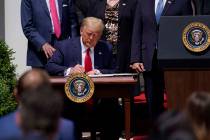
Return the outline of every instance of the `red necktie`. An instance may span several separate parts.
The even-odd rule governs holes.
[[[90,49],[89,47],[86,51],[85,61],[84,62],[85,68],[85,72],[88,72],[92,70],[92,63],[90,55]]]
[[[58,16],[57,8],[56,7],[55,0],[51,0],[49,1],[50,5],[50,8],[51,16],[54,28],[54,31],[57,38],[59,38],[61,34],[60,22]]]
[[[90,49],[89,47],[86,51],[85,59],[84,64],[85,62],[84,66],[85,64],[85,72],[88,72],[92,70],[92,63],[90,55]],[[88,106],[86,106],[88,111],[92,111],[93,110],[93,106],[94,102],[93,103],[93,98],[89,99],[87,102],[86,100],[86,105]]]

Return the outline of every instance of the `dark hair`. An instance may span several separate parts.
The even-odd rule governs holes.
[[[46,71],[45,71],[41,69],[31,69],[33,70],[29,70],[22,74],[17,83],[16,86],[18,96],[21,96],[22,92],[24,92],[26,90],[30,89],[34,89],[42,85],[50,86],[49,76]]]
[[[173,134],[178,132],[183,133],[181,132],[185,133],[185,132],[187,133],[193,137],[195,138],[195,136],[192,128],[191,125],[186,116],[185,113],[180,112],[176,111],[172,110],[174,111],[169,111],[165,112],[159,117],[154,126],[152,133],[150,137],[151,140],[168,140],[172,138],[174,138]],[[192,140],[194,140],[193,138]]]
[[[199,92],[194,92],[189,98],[187,102],[187,111],[189,114],[189,115],[193,122],[194,122],[198,125],[206,124],[205,125],[207,129],[210,129],[210,93],[206,92],[205,92],[197,91]]]
[[[196,140],[196,138],[193,132],[192,131],[184,130],[177,130],[173,132],[168,138],[168,140]]]
[[[47,87],[43,85],[35,89],[29,90],[24,91],[24,92],[21,97],[21,100],[19,108],[21,119],[21,127],[26,134],[33,132],[33,131],[38,132],[46,136],[47,136],[56,132],[57,131],[59,119],[61,115],[62,107],[62,99],[61,95],[56,92],[51,88],[47,86]]]

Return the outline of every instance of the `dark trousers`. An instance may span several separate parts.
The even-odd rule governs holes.
[[[88,130],[96,130],[101,132],[100,137],[101,140],[118,140],[122,130],[123,126],[123,117],[122,119],[123,114],[122,109],[118,104],[118,100],[114,98],[100,99],[94,99],[94,105],[90,107],[88,107],[86,103],[78,104],[79,103],[74,103],[70,101],[66,98],[64,98],[64,108],[63,117],[64,117],[73,121],[74,121],[75,125],[75,136],[77,140],[80,140],[82,136],[82,131],[85,131],[86,127]]]
[[[165,87],[164,80],[164,74],[163,70],[159,67],[157,59],[157,51],[155,51],[153,60],[152,69],[151,71],[147,71],[143,73],[144,80],[145,84],[145,94],[147,101],[149,110],[149,114],[152,119],[156,119],[164,110],[164,105],[163,107],[164,101],[164,91]]]
[[[95,107],[96,109],[96,115],[95,113],[97,123],[96,127],[101,129],[101,140],[118,140],[121,134],[123,127],[123,111],[122,107],[118,104],[118,102],[117,98],[104,98],[102,99],[101,99],[99,104]]]

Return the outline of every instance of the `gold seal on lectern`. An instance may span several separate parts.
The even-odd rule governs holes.
[[[185,47],[187,49],[190,51],[195,52],[200,52],[204,51],[209,47],[210,43],[210,32],[209,28],[205,24],[198,22],[193,22],[188,25],[187,25],[183,31],[182,36],[182,40]]]
[[[71,74],[67,79],[67,80],[65,84],[65,92],[68,98],[72,101],[77,103],[81,103],[85,102],[90,99],[93,95],[94,91],[94,84],[91,78],[85,74],[83,73],[80,73],[76,74]]]

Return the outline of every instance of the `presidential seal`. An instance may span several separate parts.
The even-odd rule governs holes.
[[[69,76],[66,82],[65,87],[65,92],[68,98],[74,102],[78,103],[82,103],[87,101],[88,100],[93,96],[94,90],[94,84],[90,77],[85,74],[81,73],[77,74],[73,74]]]
[[[194,22],[186,26],[182,34],[182,38],[184,46],[190,51],[195,52],[200,52],[204,51],[209,47],[210,43],[210,31],[208,27],[204,24],[199,22]]]

